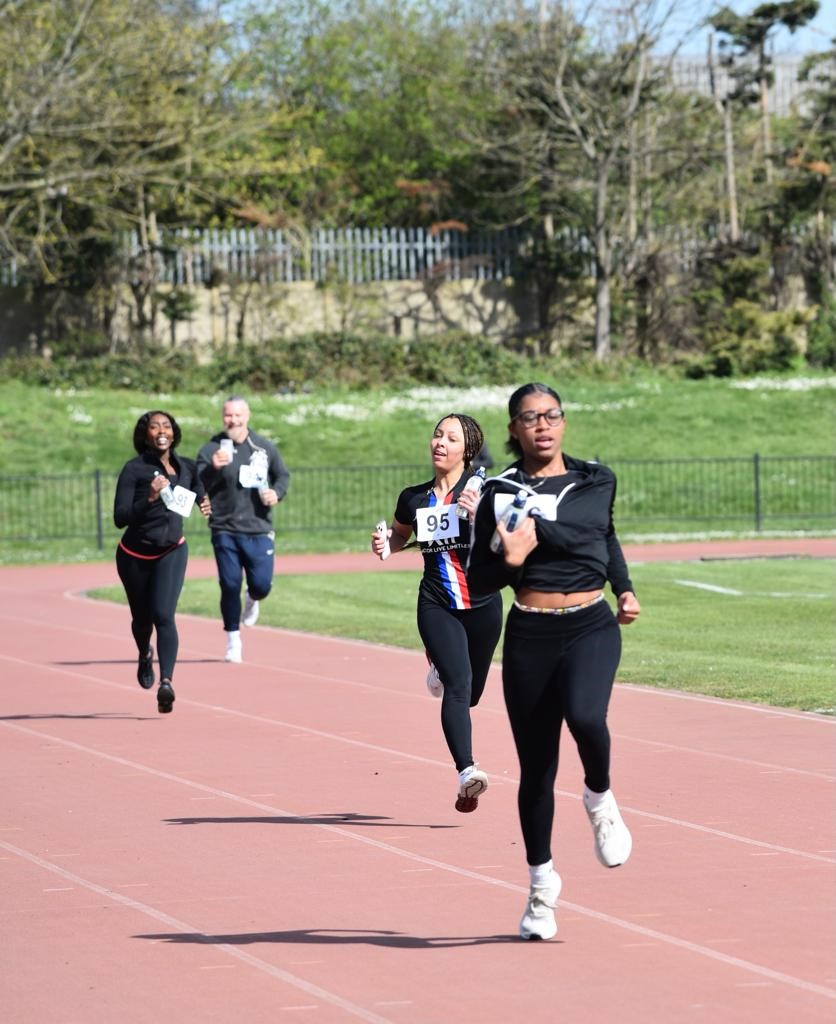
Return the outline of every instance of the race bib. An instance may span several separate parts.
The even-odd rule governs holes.
[[[189,517],[196,499],[196,493],[177,484],[173,489],[172,500],[168,508],[185,518]]]
[[[268,486],[268,461],[266,455],[261,452],[254,452],[249,463],[239,466],[239,482],[243,488],[263,488]]]
[[[421,508],[416,511],[416,537],[419,542],[446,541],[458,538],[460,521],[457,515],[457,505],[454,503],[449,505],[435,506],[428,508]]]
[[[267,485],[267,478],[266,473],[262,473],[254,466],[245,464],[239,467],[239,483],[244,488],[261,488]]]

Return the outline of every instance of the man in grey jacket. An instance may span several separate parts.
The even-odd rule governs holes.
[[[287,493],[290,475],[274,443],[249,429],[250,409],[245,398],[234,394],[224,402],[222,414],[224,430],[205,443],[197,455],[197,469],[212,505],[210,526],[221,591],[220,607],[227,638],[225,661],[239,663],[243,660],[240,625],[253,626],[259,617],[259,602],[270,593],[273,578],[275,534],[272,521],[272,509]],[[245,576],[247,589],[242,615],[241,584]]]

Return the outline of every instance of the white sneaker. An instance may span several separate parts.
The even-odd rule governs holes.
[[[431,663],[426,679],[426,683],[429,693],[436,698],[443,698],[444,687],[439,675],[436,667]]]
[[[632,844],[631,834],[621,816],[613,794],[609,789],[605,794],[598,794],[586,789],[583,798],[584,805],[594,832],[596,856],[605,867],[614,867],[624,864],[631,854]]]
[[[258,620],[260,608],[259,601],[252,599],[248,591],[246,593],[242,621],[245,626],[250,627],[254,626]]]
[[[520,936],[524,939],[552,939],[556,934],[558,929],[555,914],[556,907],[562,884],[560,876],[553,870],[551,880],[543,885],[531,885],[526,908],[520,922]]]
[[[227,633],[227,646],[224,661],[232,663],[242,663],[242,644],[239,631]]]
[[[478,807],[478,796],[488,788],[488,775],[474,763],[463,770],[459,774],[459,791],[455,805],[456,810],[463,813],[470,813]]]

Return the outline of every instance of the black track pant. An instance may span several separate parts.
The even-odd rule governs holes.
[[[605,601],[572,614],[557,616],[510,610],[506,625],[503,656],[503,690],[520,766],[518,805],[528,864],[543,864],[552,858],[550,846],[554,814],[554,789],[558,766],[560,731],[565,721],[577,745],[584,772],[585,785],[598,793],[609,789],[610,737],[606,721],[608,705],[621,652],[621,634],[614,615]]]
[[[424,597],[419,597],[417,616],[419,633],[429,656],[437,669],[444,687],[441,709],[442,730],[458,771],[473,763],[470,708],[477,705],[483,693],[491,663],[502,630],[502,600],[498,593],[490,602],[467,610],[445,608]]]
[[[145,559],[132,556],[119,547],[116,553],[117,570],[124,587],[132,616],[131,629],[139,654],[143,655],[147,652],[151,639],[152,629],[156,629],[159,672],[161,679],[172,679],[178,650],[179,641],[175,620],[175,611],[184,580],[188,556],[187,543],[183,542],[158,559]]]

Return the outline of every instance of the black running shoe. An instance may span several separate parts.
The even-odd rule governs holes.
[[[140,686],[144,689],[149,689],[153,687],[155,680],[153,661],[154,654],[153,647],[149,646],[147,655],[138,657],[137,678]]]
[[[161,680],[157,693],[158,713],[170,713],[173,709],[173,704],[175,700],[175,694],[169,680]]]

